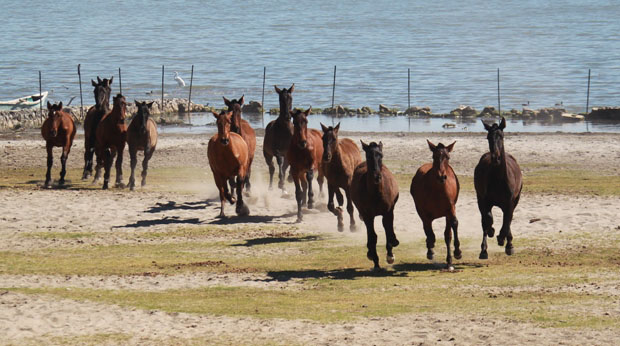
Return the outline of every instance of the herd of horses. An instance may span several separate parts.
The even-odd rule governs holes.
[[[274,156],[278,167],[278,187],[286,195],[285,183],[286,170],[290,168],[288,180],[294,182],[297,207],[297,222],[302,222],[304,205],[311,210],[314,206],[313,180],[316,173],[320,193],[327,179],[328,200],[327,209],[337,217],[339,231],[344,231],[344,196],[347,200],[346,208],[350,218],[350,230],[355,231],[354,205],[367,229],[367,257],[373,261],[375,269],[381,269],[376,249],[377,237],[374,227],[374,218],[381,215],[386,237],[387,263],[394,263],[393,248],[399,245],[394,230],[394,209],[399,196],[397,180],[383,162],[383,142],[361,143],[366,161],[362,160],[360,149],[352,139],[339,138],[340,124],[330,127],[321,124],[322,131],[308,128],[308,116],[312,110],[292,110],[293,84],[289,89],[274,87],[279,97],[280,113],[265,129],[263,154],[269,169],[269,189],[273,188]],[[101,80],[98,76],[98,82],[92,82],[96,104],[89,109],[84,122],[85,144],[83,180],[92,176],[93,157],[97,156],[94,183],[100,179],[101,167],[105,168],[103,189],[107,189],[113,160],[116,155],[116,187],[122,187],[122,165],[124,146],[128,144],[131,164],[130,190],[135,188],[134,170],[137,163],[137,150],[144,151],[142,186],[146,183],[148,164],[157,144],[157,127],[149,112],[153,103],[135,101],[138,111],[127,128],[125,121],[127,103],[121,93],[113,98],[113,108],[109,110],[109,100],[113,78]],[[245,194],[249,194],[251,169],[256,147],[256,135],[249,123],[240,117],[244,96],[237,100],[224,98],[227,110],[213,113],[217,126],[217,132],[208,142],[208,158],[221,202],[220,217],[225,217],[225,203],[234,204],[237,215],[246,216],[251,212],[243,199]],[[498,245],[505,246],[506,255],[514,254],[510,226],[514,210],[518,203],[522,187],[521,170],[513,156],[505,152],[503,142],[506,120],[502,117],[500,123],[484,124],[490,151],[482,156],[474,172],[474,184],[482,220],[483,237],[479,259],[488,259],[487,238],[495,235],[491,210],[495,205],[503,210],[503,224],[497,237]],[[447,251],[446,264],[452,269],[451,242],[454,234],[454,257],[459,260],[462,255],[458,233],[458,221],[455,208],[460,188],[458,178],[448,161],[456,143],[448,145],[427,141],[433,160],[419,168],[412,180],[410,190],[426,236],[427,258],[433,260],[435,239],[431,221],[445,216],[446,220],[444,235]],[[63,147],[60,185],[65,184],[66,162],[76,131],[72,116],[62,111],[62,103],[52,105],[48,102],[48,116],[40,129],[47,146],[47,170],[45,186],[51,186],[52,147]],[[339,207],[333,202],[335,194]]]

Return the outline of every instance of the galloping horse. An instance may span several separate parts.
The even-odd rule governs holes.
[[[323,144],[322,168],[328,184],[328,209],[338,217],[338,229],[341,233],[344,227],[342,206],[344,201],[339,190],[341,187],[344,191],[347,199],[347,211],[350,216],[350,230],[354,231],[356,228],[352,201],[350,195],[350,187],[354,170],[362,161],[360,151],[355,142],[347,138],[339,139],[338,136],[340,122],[334,127],[327,127],[321,123],[323,134],[322,138]],[[337,210],[334,206],[333,199],[335,193],[339,204]]]
[[[103,189],[107,189],[109,181],[111,166],[115,155],[118,154],[116,161],[116,182],[115,187],[123,187],[122,178],[122,168],[123,154],[127,136],[127,126],[125,123],[126,105],[125,97],[119,94],[113,98],[113,109],[102,118],[96,132],[96,140],[97,162],[95,180],[100,176],[101,165],[104,164],[105,171]]]
[[[307,128],[307,116],[311,110],[310,108],[304,112],[297,110],[293,115],[294,132],[287,154],[287,158],[291,168],[291,173],[295,186],[295,195],[298,207],[297,222],[301,222],[303,218],[301,210],[302,206],[306,204],[306,197],[308,209],[313,209],[314,195],[312,188],[312,182],[314,175],[314,171],[318,172],[317,182],[321,191],[324,178],[321,166],[321,158],[323,155],[323,147],[320,131]]]
[[[219,114],[214,112],[213,114],[217,120],[218,133],[211,138],[208,144],[208,154],[209,164],[213,173],[214,179],[219,192],[221,204],[221,210],[219,217],[225,217],[224,210],[225,201],[227,200],[232,204],[236,204],[236,214],[242,216],[250,214],[247,206],[244,202],[242,193],[248,168],[248,148],[246,143],[240,135],[230,132],[232,112],[223,112]],[[227,181],[236,177],[236,189],[237,199],[235,199],[228,190]]]
[[[433,259],[435,239],[434,232],[432,228],[432,221],[441,217],[446,217],[446,225],[444,233],[444,237],[447,248],[447,260],[448,269],[452,269],[451,242],[451,229],[454,233],[454,257],[459,260],[462,256],[458,234],[458,221],[456,217],[455,206],[459,195],[460,185],[457,177],[449,163],[449,154],[453,149],[455,142],[447,146],[440,143],[436,146],[427,140],[428,145],[433,154],[433,162],[422,165],[417,171],[412,180],[410,190],[417,212],[423,223],[427,246],[427,259]]]
[[[231,121],[230,131],[239,134],[245,141],[248,147],[248,169],[245,181],[245,187],[248,194],[251,189],[250,177],[251,175],[251,168],[254,156],[256,145],[256,137],[255,132],[249,123],[245,120],[241,118],[241,107],[244,103],[244,95],[238,100],[234,99],[229,101],[227,98],[223,97],[225,103],[228,107],[228,111],[232,111],[233,115]],[[234,186],[231,185],[232,192],[234,192]]]
[[[66,167],[66,161],[70,151],[76,132],[76,128],[72,116],[62,110],[63,106],[62,102],[52,105],[48,100],[47,104],[48,112],[48,116],[41,126],[41,133],[46,142],[47,156],[47,170],[46,174],[45,187],[51,187],[51,170],[53,162],[53,147],[63,147],[61,158],[61,162],[62,166],[60,176],[59,185],[64,185],[65,181]]]
[[[97,80],[99,81],[96,83],[91,79],[91,83],[94,88],[95,106],[89,108],[84,120],[84,126],[85,148],[84,159],[85,163],[82,180],[88,179],[92,173],[93,155],[95,154],[96,132],[98,125],[104,115],[110,111],[109,104],[109,99],[111,94],[111,90],[110,86],[113,81],[113,75],[109,80],[105,78],[101,80],[98,75]]]
[[[137,151],[140,150],[144,151],[144,158],[142,164],[142,177],[141,186],[145,186],[148,167],[148,162],[152,156],[156,148],[158,135],[157,130],[157,126],[155,122],[150,116],[150,110],[154,102],[149,103],[134,101],[138,109],[137,113],[132,120],[127,130],[127,141],[130,158],[131,168],[131,173],[129,181],[129,186],[130,190],[134,190],[135,186],[135,182],[134,173],[137,162]]]
[[[272,159],[275,155],[279,170],[278,174],[279,180],[278,187],[285,193],[284,182],[285,174],[289,164],[286,156],[293,133],[293,125],[290,120],[291,116],[292,102],[292,94],[294,90],[294,84],[287,90],[286,88],[280,89],[274,85],[275,91],[279,94],[280,113],[277,119],[270,122],[265,129],[265,134],[263,146],[263,154],[269,169],[270,178],[269,189],[273,188],[272,187],[273,176],[275,169]]]
[[[367,228],[367,257],[374,262],[374,270],[380,270],[378,255],[376,251],[377,235],[374,229],[374,218],[380,215],[384,216],[382,220],[386,235],[387,262],[391,265],[394,261],[394,256],[391,249],[398,246],[399,242],[395,236],[393,224],[394,218],[394,208],[399,196],[397,181],[388,168],[382,164],[382,142],[366,144],[361,142],[366,155],[366,162],[362,162],[356,167],[351,184],[351,196],[358,211]]]
[[[503,140],[504,135],[503,131],[506,125],[505,117],[502,117],[500,124],[487,125],[483,120],[483,124],[488,133],[487,137],[490,152],[484,153],[474,171],[474,183],[477,196],[478,205],[482,218],[483,238],[479,259],[487,259],[487,236],[492,238],[495,232],[493,225],[492,207],[497,206],[503,210],[503,223],[497,239],[499,246],[503,246],[506,239],[505,253],[511,256],[514,252],[512,241],[513,237],[510,228],[514,210],[518,204],[523,183],[521,170],[515,158],[511,155],[505,152]]]

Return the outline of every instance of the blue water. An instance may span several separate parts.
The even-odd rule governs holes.
[[[43,72],[43,90],[54,90],[51,99],[65,101],[79,94],[77,64],[81,64],[85,103],[93,104],[91,77],[116,75],[113,92],[118,92],[118,67],[122,68],[123,93],[130,98],[144,99],[151,90],[159,93],[161,82],[161,66],[166,64],[165,87],[169,97],[186,97],[189,89],[176,87],[172,72],[177,70],[189,85],[191,65],[195,65],[192,100],[222,107],[221,95],[234,99],[245,93],[247,100],[261,100],[263,66],[267,68],[266,107],[278,107],[273,85],[288,86],[295,82],[294,106],[330,107],[334,64],[338,66],[335,103],[352,107],[370,106],[376,110],[379,103],[403,109],[407,106],[407,68],[411,69],[411,105],[430,106],[434,112],[447,112],[461,104],[471,105],[479,109],[486,105],[497,105],[496,69],[501,68],[502,109],[519,108],[529,100],[531,108],[548,107],[561,101],[568,110],[583,112],[585,108],[588,68],[592,69],[590,106],[618,105],[620,78],[620,6],[617,1],[593,0],[540,1],[536,0],[500,1],[459,0],[411,1],[404,0],[378,1],[229,1],[68,1],[2,1],[3,25],[0,41],[0,99],[16,98],[38,90],[38,70]]]

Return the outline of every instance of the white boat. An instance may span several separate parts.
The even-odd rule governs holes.
[[[44,104],[49,92],[45,91],[40,94],[41,95],[37,94],[31,95],[11,100],[4,101],[0,101],[0,110],[18,110],[25,109],[34,108],[38,107],[40,102]]]

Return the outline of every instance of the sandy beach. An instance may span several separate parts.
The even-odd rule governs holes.
[[[177,273],[136,273],[103,269],[101,273],[47,269],[11,259],[13,255],[26,258],[30,254],[82,253],[103,248],[175,247],[196,241],[215,245],[207,256],[212,266],[217,266],[217,257],[232,268],[230,257],[239,260],[267,257],[292,261],[310,251],[298,246],[218,246],[229,241],[248,242],[253,239],[307,238],[310,245],[315,237],[352,246],[361,264],[356,271],[368,271],[372,263],[365,259],[366,232],[358,216],[358,232],[349,232],[345,216],[345,232],[338,234],[335,217],[325,209],[326,194],[320,197],[317,209],[307,211],[302,224],[294,224],[296,208],[292,183],[287,183],[288,197],[268,188],[268,171],[262,156],[262,132],[259,136],[253,170],[251,195],[247,200],[252,215],[240,219],[234,216],[234,206],[226,205],[228,219],[217,220],[220,206],[206,156],[208,135],[163,134],[150,164],[148,185],[133,192],[126,189],[101,190],[79,180],[83,163],[83,137],[77,137],[68,160],[68,188],[42,189],[46,165],[44,142],[36,132],[0,133],[0,299],[0,344],[68,343],[73,344],[158,344],[300,344],[317,345],[460,344],[613,345],[620,337],[620,329],[604,323],[562,327],[550,326],[541,321],[506,317],[481,310],[451,313],[434,310],[371,315],[359,314],[356,318],[327,323],[313,318],[256,317],[235,313],[198,313],[174,311],[69,296],[57,290],[91,290],[109,292],[157,293],[228,288],[258,292],[303,292],[316,283],[313,278],[298,276],[281,281],[267,270],[187,270]],[[620,173],[620,137],[616,134],[506,133],[506,148],[520,163],[527,182],[512,224],[517,256],[544,251],[569,253],[581,247],[603,247],[620,242],[620,197],[614,193],[555,191],[552,174],[542,189],[537,189],[538,176],[551,173],[570,177],[575,170],[615,184]],[[477,259],[481,237],[480,217],[471,183],[475,164],[488,147],[484,133],[344,133],[340,134],[358,141],[383,141],[385,165],[400,178],[400,197],[395,210],[395,230],[404,249],[395,248],[396,262],[393,268],[385,263],[385,238],[380,220],[376,220],[379,255],[388,272],[398,271],[411,278],[418,273],[397,268],[413,261],[431,263],[430,273],[442,274],[444,256],[443,219],[433,223],[437,240],[435,261],[425,261],[424,233],[409,192],[409,181],[419,166],[432,158],[425,139],[446,144],[457,141],[450,162],[464,186],[456,206],[465,264],[487,265]],[[540,284],[500,285],[454,283],[461,293],[493,295],[531,294],[532,300],[543,294],[596,297],[607,304],[571,304],[577,314],[615,321],[620,319],[620,257],[615,253],[615,276],[612,269],[596,271],[573,280],[560,273],[562,283],[548,285],[542,275]],[[490,239],[489,255],[504,261],[503,249]],[[57,181],[60,168],[58,148],[51,177]],[[125,151],[124,180],[129,178],[129,157]],[[495,225],[501,224],[501,212],[495,208]],[[455,277],[473,269],[464,264]],[[191,263],[207,261],[201,252]],[[331,263],[331,271],[344,267],[339,263]],[[506,264],[489,264],[495,267],[511,268]]]

